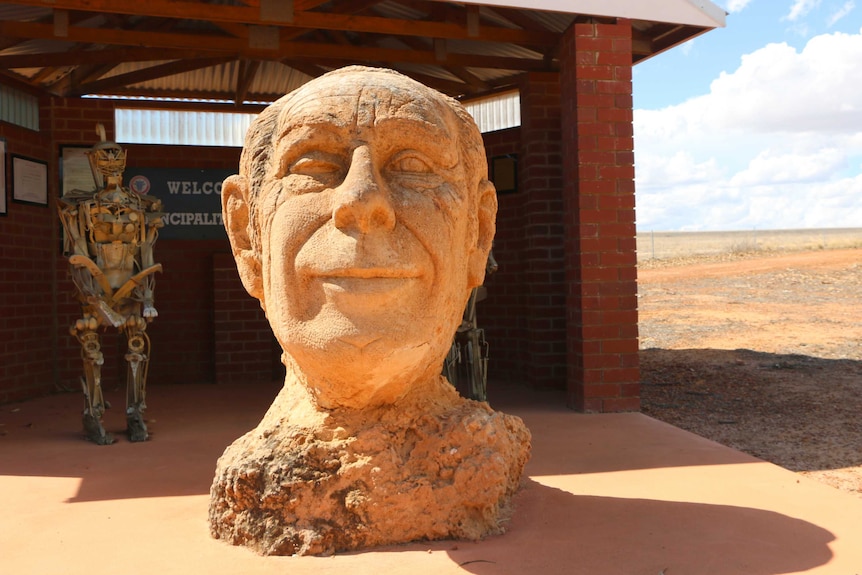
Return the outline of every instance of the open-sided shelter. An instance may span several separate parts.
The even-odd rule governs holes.
[[[80,150],[95,143],[95,123],[103,123],[114,140],[118,111],[152,110],[250,112],[330,69],[352,64],[391,67],[466,103],[513,90],[520,95],[520,125],[485,133],[486,146],[500,204],[495,252],[501,270],[487,281],[489,296],[478,312],[491,346],[490,383],[508,379],[537,387],[566,388],[569,406],[584,412],[639,410],[632,65],[723,24],[726,13],[706,0],[474,0],[466,3],[437,0],[220,0],[209,1],[21,0],[0,3],[0,144],[3,154],[0,230],[0,402],[36,396],[57,389],[77,389],[80,369],[79,347],[66,330],[77,315],[53,205]],[[161,315],[149,330],[153,342],[150,384],[274,379],[279,371],[276,347],[258,306],[240,287],[217,213],[218,175],[236,170],[239,147],[130,143],[118,138],[128,151],[127,183],[165,199],[168,225],[155,250],[165,270],[158,281],[157,306]],[[106,338],[105,384],[123,374],[122,342]]]

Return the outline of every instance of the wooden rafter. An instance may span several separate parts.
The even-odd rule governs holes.
[[[108,90],[114,87],[128,85],[213,66],[225,62],[225,58],[211,58],[209,59],[176,61],[102,79],[73,88],[73,92],[77,95],[92,93],[97,93],[103,90]]]
[[[234,100],[237,105],[241,105],[246,98],[250,87],[256,75],[261,63],[258,61],[241,60],[239,68],[237,83]]]
[[[21,4],[45,6],[57,9],[74,9],[105,13],[133,14],[140,16],[187,19],[211,22],[222,22],[259,25],[287,26],[293,28],[340,30],[360,32],[409,35],[453,39],[476,39],[468,30],[466,23],[406,20],[394,18],[308,11],[297,12],[289,24],[261,19],[259,10],[246,6],[207,5],[199,2],[177,2],[165,0],[148,0],[144,2],[115,2],[111,0],[89,0],[82,2],[71,0],[21,0]],[[486,41],[539,46],[549,46],[556,43],[556,39],[541,33],[497,27],[482,27],[481,38]],[[47,37],[43,31],[37,36],[26,32],[26,37]]]
[[[489,85],[470,72],[465,67],[457,66],[443,66],[446,71],[462,80],[466,84],[477,90],[487,90]],[[409,47],[415,50],[423,50],[434,49],[430,47],[420,39],[416,38],[409,37],[399,39]]]
[[[48,52],[33,54],[25,54],[4,56],[0,55],[0,68],[5,69],[28,68],[39,68],[53,65],[58,66],[77,66],[89,64],[107,64],[112,63],[158,61],[193,58],[211,57],[213,53],[194,50],[155,49],[151,48],[120,48],[108,50],[84,50],[64,52]]]
[[[215,40],[204,35],[92,29],[69,27],[69,39],[76,42],[88,40],[100,44],[131,46],[146,44],[156,48],[174,48],[184,50],[196,49],[206,51],[214,56],[231,54],[243,58],[265,60],[280,60],[286,58],[324,58],[354,60],[374,62],[404,62],[420,64],[440,64],[434,50],[425,52],[379,48],[356,47],[347,55],[341,46],[318,43],[281,41],[277,50],[251,48],[241,39],[226,37]],[[520,58],[460,54],[446,53],[445,63],[457,66],[542,71],[550,71],[554,69],[540,59]],[[53,34],[51,25],[18,23],[33,38],[50,38]],[[0,35],[5,34],[10,22],[1,22]]]

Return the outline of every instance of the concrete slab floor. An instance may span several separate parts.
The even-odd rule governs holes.
[[[240,386],[190,385],[150,387],[147,415],[152,436],[146,443],[130,444],[121,433],[124,425],[121,407],[108,411],[105,426],[119,436],[116,444],[104,448],[84,441],[79,430],[82,399],[76,394],[56,395],[0,407],[0,575],[191,574],[435,574],[744,575],[791,573],[862,575],[862,500],[639,414],[582,415],[565,409],[560,393],[506,388],[491,395],[492,406],[523,417],[533,434],[533,454],[508,533],[478,542],[448,541],[416,543],[330,557],[264,557],[210,538],[207,522],[208,491],[217,457],[233,439],[255,426],[279,388],[277,383]],[[122,391],[107,394],[117,407],[122,405]]]

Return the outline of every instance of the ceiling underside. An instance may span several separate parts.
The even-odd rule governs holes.
[[[558,45],[562,33],[575,21],[614,22],[592,16],[431,0],[224,0],[202,1],[150,0],[25,0],[0,4],[0,72],[15,85],[34,92],[69,97],[96,95],[142,98],[209,100],[243,105],[267,103],[331,69],[353,64],[390,67],[452,96],[468,98],[512,87],[526,71],[555,72],[559,70]],[[633,64],[711,29],[701,26],[633,20]]]

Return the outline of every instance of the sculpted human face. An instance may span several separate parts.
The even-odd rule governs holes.
[[[323,407],[354,407],[393,402],[406,392],[411,382],[438,373],[469,292],[468,261],[477,244],[476,190],[469,187],[458,143],[458,118],[446,104],[391,74],[366,74],[361,84],[343,76],[327,76],[295,92],[278,119],[275,151],[267,182],[261,191],[261,258],[264,306],[277,338]]]

